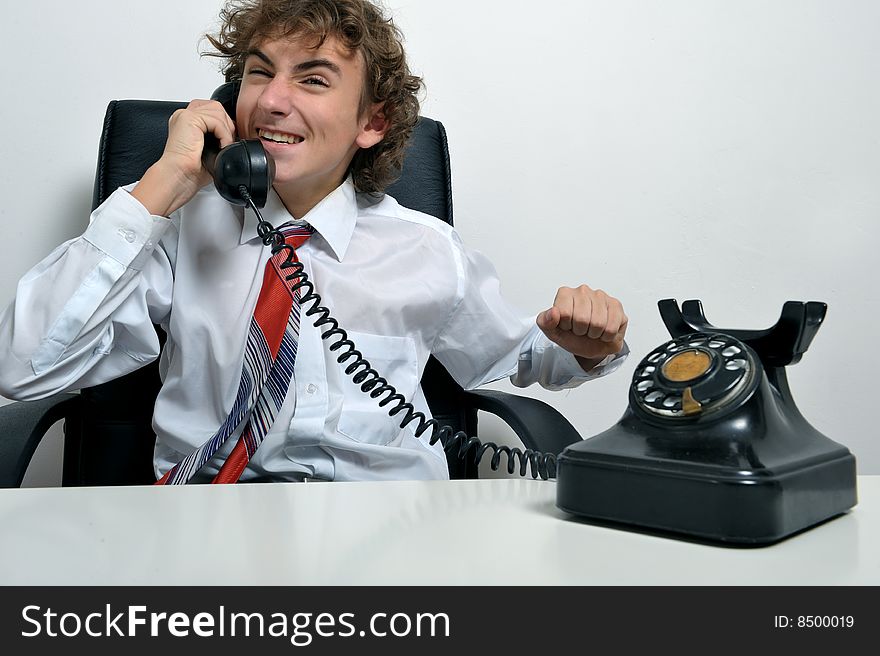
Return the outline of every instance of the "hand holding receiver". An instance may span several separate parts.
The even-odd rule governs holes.
[[[190,200],[200,189],[211,181],[211,175],[202,162],[202,158],[207,134],[220,146],[233,143],[236,126],[221,104],[212,100],[193,100],[187,107],[174,112],[169,121],[169,132],[164,151],[160,159],[148,169],[132,193],[152,214],[167,216]]]
[[[589,371],[607,356],[620,352],[623,346],[628,320],[620,301],[601,290],[594,290],[585,284],[575,288],[563,287],[559,288],[552,307],[538,315],[536,323],[549,339],[574,355],[585,371]]]

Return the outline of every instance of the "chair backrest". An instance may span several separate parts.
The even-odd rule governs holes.
[[[153,363],[131,374],[98,386],[82,390],[82,415],[66,425],[64,485],[103,485],[153,483],[152,455],[155,438],[151,426],[153,407],[159,387],[158,363]],[[168,118],[186,103],[139,100],[112,101],[107,108],[100,143],[93,195],[93,209],[100,205],[118,187],[139,180],[148,167],[161,156],[167,136]],[[404,206],[430,214],[452,224],[451,178],[446,133],[441,123],[421,117],[408,148],[401,176],[387,191]],[[475,410],[465,410],[459,400],[462,391],[438,362],[432,358],[423,377],[422,384],[433,415],[444,424],[474,434],[476,423]],[[450,474],[453,478],[473,475],[474,465],[449,458]]]

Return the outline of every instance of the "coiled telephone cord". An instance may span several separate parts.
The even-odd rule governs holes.
[[[473,451],[476,464],[480,464],[485,454],[491,452],[490,467],[496,472],[501,466],[502,454],[506,459],[508,475],[517,472],[521,476],[541,477],[543,481],[556,476],[556,455],[481,441],[447,425],[441,426],[434,418],[428,419],[424,413],[418,411],[384,378],[379,375],[357,349],[345,331],[331,315],[329,309],[321,305],[321,298],[308,278],[301,263],[295,259],[293,247],[285,243],[284,234],[265,220],[245,187],[241,186],[238,191],[258,217],[257,232],[264,244],[271,247],[273,256],[285,249],[288,255],[279,268],[291,271],[285,278],[292,292],[300,290],[300,306],[311,305],[304,313],[309,317],[317,316],[313,321],[315,327],[330,326],[320,335],[323,340],[338,339],[329,346],[330,352],[343,351],[336,359],[340,366],[353,359],[343,370],[363,391],[376,401],[381,409],[394,403],[387,411],[390,418],[405,412],[399,426],[402,430],[415,421],[419,424],[412,430],[418,439],[430,429],[429,444],[433,446],[439,441],[446,453],[454,453],[461,460]]]

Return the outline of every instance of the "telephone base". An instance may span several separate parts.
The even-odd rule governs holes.
[[[565,512],[600,521],[689,536],[729,546],[741,545],[766,546],[845,512],[857,503],[855,458],[845,448],[831,449],[824,456],[791,461],[769,469],[750,469],[696,464],[636,455],[614,448],[620,437],[612,430],[569,447],[560,455],[557,465],[557,506]]]
[[[557,507],[567,512],[604,522],[628,525],[729,545],[758,546],[771,544],[845,512],[857,503],[855,458],[847,449],[813,428],[795,407],[784,367],[799,361],[825,317],[825,303],[788,301],[776,326],[764,331],[722,330],[708,324],[699,301],[686,301],[680,311],[674,298],[659,303],[662,317],[673,339],[653,350],[639,363],[633,375],[627,410],[617,425],[589,439],[569,446],[557,458]]]

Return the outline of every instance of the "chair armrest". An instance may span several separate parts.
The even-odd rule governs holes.
[[[68,417],[78,409],[80,401],[79,394],[63,393],[39,401],[16,402],[0,407],[0,488],[19,487],[32,457],[40,441],[51,426],[58,421]]]
[[[486,390],[464,391],[463,397],[464,403],[471,407],[496,415],[506,422],[514,431],[527,448],[544,453],[560,454],[565,447],[582,439],[578,432],[567,419],[551,406],[539,400],[503,392]]]

